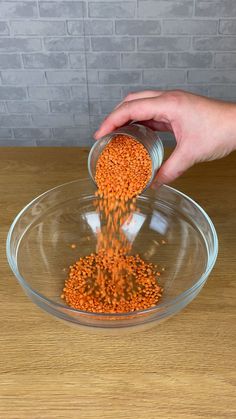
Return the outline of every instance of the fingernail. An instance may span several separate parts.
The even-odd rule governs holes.
[[[155,190],[159,189],[162,185],[163,183],[158,182],[160,181],[156,181],[152,183],[151,188],[155,189]]]
[[[94,138],[97,139],[99,138],[98,134],[99,132],[99,130],[97,130],[93,135]]]

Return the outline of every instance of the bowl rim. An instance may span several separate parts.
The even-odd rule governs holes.
[[[218,238],[215,227],[211,219],[205,211],[199,204],[182,192],[168,185],[164,184],[161,186],[168,190],[169,190],[182,197],[192,204],[202,213],[209,225],[213,236],[213,253],[210,260],[208,254],[207,268],[194,285],[178,295],[172,300],[165,302],[159,302],[156,306],[143,310],[138,310],[133,312],[119,313],[103,313],[91,312],[75,309],[69,306],[63,305],[48,298],[33,289],[23,277],[20,273],[14,259],[11,254],[10,249],[11,238],[15,227],[21,217],[34,203],[50,193],[74,183],[83,182],[90,180],[89,176],[77,179],[61,184],[50,189],[42,193],[32,200],[17,214],[10,227],[7,235],[6,246],[6,254],[9,265],[14,275],[22,287],[24,289],[34,296],[48,305],[52,305],[56,309],[63,309],[67,313],[75,313],[83,315],[93,318],[97,317],[105,319],[118,318],[122,319],[130,316],[131,315],[136,317],[146,314],[158,313],[158,312],[176,305],[182,300],[195,292],[198,288],[202,286],[215,265],[218,253]],[[20,240],[17,246],[16,256],[17,255],[20,242]]]

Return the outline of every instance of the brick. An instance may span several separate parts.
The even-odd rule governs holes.
[[[95,37],[97,38],[92,37],[91,40],[92,50],[97,51],[131,51],[135,49],[135,41],[133,38],[127,37]]]
[[[113,32],[113,22],[110,20],[98,20],[93,19],[89,20],[86,20],[84,23],[84,27],[85,35],[111,35]]]
[[[46,74],[48,84],[59,84],[57,85],[66,84],[74,84],[85,83],[86,81],[86,75],[85,71],[84,71],[65,70],[67,71],[47,71]]]
[[[36,38],[7,38],[3,37],[5,38],[0,38],[0,53],[3,52],[15,52],[40,51],[41,49],[41,40]]]
[[[152,53],[141,52],[137,53],[125,53],[121,55],[121,67],[128,68],[144,68],[142,69],[149,68],[155,68],[164,67],[165,65],[166,59],[165,54],[161,52],[159,53]]]
[[[78,101],[74,100],[71,100],[67,101],[52,101],[50,102],[50,106],[51,112],[56,113],[72,113],[79,112],[84,114],[88,113],[88,104],[87,102],[83,102],[80,100]]]
[[[77,143],[76,140],[65,140],[48,139],[44,140],[36,140],[36,146],[39,147],[75,147]]]
[[[228,85],[222,84],[224,85],[210,85],[209,88],[209,95],[220,99],[225,99],[229,100],[230,99],[235,99],[236,101],[236,85]]]
[[[195,50],[199,50],[203,51],[205,50],[226,51],[224,50],[232,51],[236,51],[236,37],[230,36],[225,37],[223,36],[217,36],[213,37],[195,37],[193,40],[193,46]]]
[[[6,139],[4,140],[0,140],[0,147],[19,147],[29,147],[36,146],[36,141],[34,140],[20,140]]]
[[[92,115],[99,115],[101,114],[101,110],[100,101],[99,101],[94,100],[89,102],[89,113],[90,117]]]
[[[0,69],[14,69],[21,68],[21,62],[20,55],[16,54],[2,54],[1,52],[0,57]]]
[[[0,115],[0,126],[3,127],[11,127],[9,128],[18,127],[26,127],[31,125],[31,121],[29,116],[23,115]]]
[[[219,68],[236,68],[236,53],[216,53],[215,56],[215,66]]]
[[[88,95],[89,99],[101,99],[99,100],[113,99],[120,100],[121,98],[121,89],[119,86],[113,85],[109,86],[97,85],[88,85]]]
[[[84,24],[83,20],[71,20],[67,22],[67,30],[69,35],[83,35],[84,33]]]
[[[6,111],[5,103],[4,102],[0,102],[0,113],[5,113]]]
[[[67,65],[68,60],[66,54],[61,52],[62,53],[42,53],[26,54],[22,54],[24,66],[26,68],[58,68],[65,68]]]
[[[0,102],[0,113],[6,113],[6,107],[4,102]]]
[[[212,62],[212,54],[208,52],[199,53],[183,52],[181,53],[169,53],[168,56],[168,66],[171,67],[188,68],[206,68],[210,66]]]
[[[113,32],[113,24],[111,20],[100,20],[90,19],[92,20],[78,21],[80,20],[74,21],[68,21],[67,25],[68,27],[68,33],[72,35],[84,35],[82,34],[89,35],[111,35]]]
[[[124,71],[120,70],[122,71],[99,71],[99,82],[106,84],[131,84],[140,83],[141,79],[141,72],[137,71]]]
[[[89,113],[83,114],[85,113],[76,112],[74,116],[74,121],[76,126],[88,126],[89,128],[90,122],[90,117]]]
[[[93,129],[94,132],[100,125],[104,119],[105,119],[106,115],[90,115],[90,123]]]
[[[109,100],[105,101],[103,99],[100,103],[101,111],[102,114],[107,114],[109,113],[117,106],[118,102],[117,100]]]
[[[161,32],[161,26],[160,21],[154,20],[117,20],[115,23],[115,30],[116,34],[121,35],[149,35],[160,34]]]
[[[180,19],[176,20],[172,19],[164,19],[163,22],[163,33],[173,35],[211,35],[217,33],[218,21],[216,20],[211,20],[189,19]]]
[[[209,83],[213,84],[218,83],[236,83],[236,74],[235,70],[215,70],[211,69],[207,70],[201,70],[197,69],[199,70],[189,70],[188,73],[188,81],[191,83]]]
[[[1,1],[0,4],[0,17],[3,18],[27,18],[36,17],[37,15],[37,2],[35,1],[20,1],[16,0],[18,1]]]
[[[39,35],[46,36],[61,35],[65,35],[66,33],[66,26],[65,22],[61,21],[51,21],[29,20],[23,20],[19,21],[12,21],[11,23],[11,27],[14,34],[15,35],[32,35],[34,36]]]
[[[9,27],[7,23],[8,22],[0,22],[0,35],[9,35],[10,32]]]
[[[70,95],[70,88],[65,86],[49,86],[31,86],[33,87],[28,87],[28,93],[30,98],[34,99],[38,99],[47,100],[47,99],[52,100],[62,100],[69,99]]]
[[[88,69],[84,72],[85,71],[78,71],[77,75],[77,71],[71,70],[69,68],[68,72],[66,69],[64,79],[64,83],[67,84],[67,72],[68,74],[68,84],[76,84],[77,84],[76,79],[78,80],[78,83],[87,83],[86,80],[90,83],[98,83],[98,71],[96,70]],[[74,56],[75,54],[70,54],[71,62],[71,69],[76,68],[77,61]],[[62,71],[62,76],[57,76],[59,77],[57,78],[62,80],[59,84],[63,83],[63,73]],[[50,84],[53,84],[53,73],[52,76],[50,80]],[[70,82],[70,76],[72,79],[71,83]],[[54,77],[57,77],[56,73]],[[48,73],[50,72],[45,72]]]
[[[142,18],[149,18],[174,17],[174,18],[178,17],[182,18],[187,17],[191,17],[193,10],[193,0],[138,0],[138,16]]]
[[[87,75],[87,78],[88,84],[98,83],[98,71],[96,70],[88,70],[86,71]]]
[[[21,101],[16,101],[12,100],[12,101],[7,102],[7,108],[10,114],[11,113],[30,113],[28,114],[35,113],[47,113],[48,111],[48,105],[46,101],[25,101],[19,100]]]
[[[116,69],[120,68],[120,55],[115,53],[87,53],[86,56],[86,60],[87,68],[108,69]]]
[[[53,131],[53,136],[57,139],[76,139],[74,140],[83,139],[88,139],[88,134],[89,136],[90,131],[88,127],[84,127],[84,129],[80,127],[75,127],[71,128],[54,128]]]
[[[32,85],[36,85],[45,84],[46,79],[45,78],[44,72],[40,71],[33,71],[23,70],[14,71],[9,70],[5,71],[2,71],[1,74],[2,83],[4,84],[13,85],[23,85],[27,86]]]
[[[80,132],[80,135],[79,139],[75,140],[77,145],[75,146],[80,147],[92,147],[94,143],[93,134],[90,128],[90,132],[84,134],[84,137],[82,132],[82,135]]]
[[[231,35],[235,34],[236,36],[236,19],[235,19],[227,20],[220,20],[219,28],[219,32],[220,34]]]
[[[152,69],[150,70],[144,70],[143,73],[143,80],[144,84],[152,84],[157,83],[162,85],[163,84],[165,85],[169,83],[184,83],[186,79],[186,72],[185,70],[181,70],[157,69]]]
[[[9,86],[11,87],[5,86],[0,86],[0,96],[1,100],[13,100],[20,99],[18,100],[25,99],[26,97],[26,89],[22,87],[15,87]]]
[[[135,2],[133,1],[118,1],[114,2],[89,2],[88,11],[88,13],[89,17],[100,18],[131,18],[135,16]]]
[[[44,39],[44,43],[46,51],[84,51],[89,49],[89,40],[88,38],[80,37],[49,37]]]
[[[85,83],[84,85],[80,85],[74,86],[71,87],[71,94],[73,99],[80,99],[87,100],[88,97],[87,86]]]
[[[50,138],[51,136],[51,130],[47,128],[17,128],[13,129],[14,136],[15,138],[24,139],[41,139]]]
[[[66,18],[70,17],[75,18],[79,18],[83,17],[85,12],[84,5],[82,1],[39,1],[39,12],[41,17],[55,17]]]
[[[70,64],[71,68],[78,68],[80,69],[85,67],[85,55],[80,53],[70,53],[69,56]]]
[[[0,128],[0,138],[4,138],[4,139],[8,138],[12,138],[12,130],[7,128]]]
[[[59,140],[55,139],[43,140],[36,140],[36,146],[41,147],[80,147],[89,146],[90,144],[87,139],[89,137],[86,137],[86,143],[84,139],[78,140],[78,138],[76,139],[61,139]]]
[[[196,3],[195,10],[195,14],[196,16],[205,17],[236,17],[236,4],[235,0],[212,0],[208,1],[204,0],[197,0]]]
[[[154,37],[148,36],[150,37],[139,37],[138,40],[138,50],[141,51],[184,51],[190,48],[190,37]]]
[[[32,115],[32,117],[33,125],[37,127],[60,127],[67,126],[69,127],[74,125],[73,117],[74,116],[67,113],[66,114],[60,113],[58,114],[52,115]]]

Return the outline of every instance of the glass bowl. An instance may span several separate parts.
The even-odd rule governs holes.
[[[217,235],[213,224],[208,216],[199,205],[182,193],[164,184],[158,191],[148,190],[137,199],[137,209],[130,223],[122,225],[124,232],[133,245],[133,254],[139,253],[146,261],[152,262],[160,267],[161,276],[157,279],[164,290],[161,300],[155,307],[137,312],[121,314],[111,314],[91,313],[72,309],[60,298],[65,280],[68,274],[68,267],[80,257],[95,251],[96,237],[100,227],[100,214],[93,208],[96,188],[91,179],[85,178],[61,185],[44,193],[32,201],[18,214],[10,228],[7,239],[7,256],[11,269],[27,295],[32,301],[44,310],[56,317],[80,326],[113,330],[145,328],[152,326],[176,314],[195,298],[205,283],[216,261],[218,246]]]

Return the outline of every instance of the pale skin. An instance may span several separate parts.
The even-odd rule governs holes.
[[[236,149],[236,104],[212,99],[182,91],[144,91],[130,94],[108,115],[94,135],[96,140],[133,120],[141,122],[149,127],[158,131],[168,131],[173,133],[176,139],[177,144],[173,152],[167,161],[161,167],[153,184],[154,187],[162,183],[170,183],[192,166],[199,162],[208,161],[221,158],[227,155]]]

